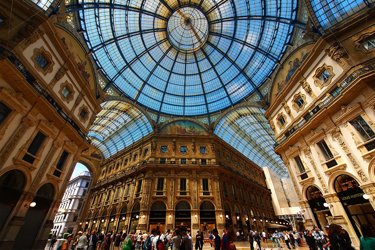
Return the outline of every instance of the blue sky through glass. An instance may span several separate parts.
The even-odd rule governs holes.
[[[293,31],[293,23],[296,17],[297,0],[235,0],[223,1],[219,4],[212,0],[170,1],[147,0],[131,1],[124,0],[113,3],[97,0],[80,0],[81,7],[78,14],[84,37],[96,62],[108,79],[107,88],[113,86],[127,96],[142,105],[161,113],[183,116],[194,116],[217,112],[234,104],[255,92],[260,95],[258,89],[272,72],[284,53]]]

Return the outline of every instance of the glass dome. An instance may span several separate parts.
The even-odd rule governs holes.
[[[272,73],[283,54],[290,40],[296,15],[297,0],[230,0],[226,1],[202,0],[133,0],[112,1],[80,0],[78,6],[78,16],[84,38],[96,63],[109,80],[105,88],[114,88],[122,94],[148,108],[161,113],[182,116],[196,116],[215,112],[229,107],[255,92],[261,95],[258,89]]]

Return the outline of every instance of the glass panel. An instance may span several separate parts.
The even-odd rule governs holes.
[[[327,161],[333,158],[333,155],[330,150],[328,146],[324,140],[322,140],[317,143],[317,144],[319,147],[324,156]]]
[[[261,167],[270,167],[274,171],[281,176],[287,176],[288,174],[286,167],[280,157],[275,153],[274,149],[275,141],[273,132],[267,120],[264,115],[264,111],[261,109],[253,107],[243,107],[230,112],[218,122],[215,128],[214,133],[222,139],[256,164]]]
[[[29,146],[27,152],[23,158],[23,160],[32,164],[39,149],[42,145],[46,137],[43,133],[39,132],[37,134],[30,145]]]
[[[193,116],[215,112],[229,107],[258,90],[259,88],[272,73],[283,55],[292,35],[297,11],[297,0],[282,1],[262,0],[255,1],[245,0],[217,2],[212,0],[192,2],[160,1],[155,0],[143,1],[119,1],[115,3],[105,0],[94,1],[90,0],[82,0],[78,9],[79,22],[86,42],[97,64],[112,85],[125,96],[155,111],[174,115]]]
[[[300,172],[301,173],[305,173],[305,169],[303,164],[302,161],[299,156],[295,156],[297,157],[294,157],[295,161]]]

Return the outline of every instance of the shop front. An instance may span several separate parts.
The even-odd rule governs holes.
[[[355,231],[358,237],[362,236],[361,235],[361,225],[375,225],[375,212],[368,199],[366,199],[367,197],[359,186],[359,183],[355,179],[348,175],[339,175],[335,180],[334,184],[335,190]]]
[[[327,204],[325,199],[323,196],[322,192],[315,186],[309,186],[306,191],[306,195],[308,202],[313,214],[318,227],[322,229],[327,225],[329,225],[332,217],[332,215],[329,209],[326,205]]]
[[[181,228],[191,231],[191,208],[189,203],[185,201],[179,201],[181,202],[177,203],[175,210],[175,227],[177,228]]]
[[[162,233],[166,231],[166,207],[165,203],[161,201],[156,201],[158,202],[153,203],[150,210],[149,223],[149,227],[148,231],[151,232],[151,230],[155,228],[161,232],[163,232]]]

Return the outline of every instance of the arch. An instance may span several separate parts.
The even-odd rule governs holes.
[[[121,210],[120,214],[126,214],[127,212],[127,206],[125,203]]]
[[[117,211],[115,206],[114,208],[113,206],[113,209],[111,211],[110,216],[113,217],[115,216]]]
[[[181,211],[185,211],[189,210],[190,212],[191,208],[190,203],[188,201],[182,200],[183,201],[179,201],[176,205],[175,208],[176,212],[177,210]]]
[[[215,211],[215,206],[211,201],[205,200],[201,202],[200,207],[201,212],[202,210],[211,211]]]
[[[19,231],[15,241],[14,249],[31,249],[36,241],[37,241],[39,232],[44,229],[44,224],[49,215],[49,211],[53,201],[56,191],[54,185],[50,183],[45,183],[39,188],[33,201],[36,203],[36,207],[30,207],[27,212],[24,219],[24,224]]]
[[[315,185],[311,185],[303,188],[302,192],[307,200],[310,200],[314,198],[314,197],[316,198],[323,197],[323,194],[320,188],[319,188]]]
[[[361,185],[362,184],[358,179],[358,178],[351,173],[343,170],[338,170],[331,174],[328,181],[328,188],[330,193],[336,193],[334,185],[335,185],[335,181],[338,176],[343,175],[347,175],[351,177]]]
[[[150,210],[151,211],[166,211],[166,206],[164,202],[162,201],[154,201],[156,202],[152,203]]]
[[[153,132],[153,125],[144,114],[136,107],[132,104],[122,101],[106,101],[101,104],[102,109],[96,116],[96,118],[89,130],[88,137],[93,145],[97,147],[103,154],[104,158],[108,158],[114,155],[138,141],[147,136]]]
[[[22,193],[24,191],[26,183],[26,178],[22,171],[18,170],[11,170],[0,176],[0,212],[1,210],[0,217],[0,228],[3,228],[8,218],[12,212],[17,203],[18,203]]]
[[[264,110],[254,107],[240,107],[242,108],[235,109],[228,113],[218,121],[214,129],[214,134],[226,142],[257,165],[261,167],[269,167],[282,178],[288,176],[288,171],[281,158],[275,153],[274,148],[275,141],[273,132],[264,114]]]
[[[359,188],[360,184],[352,177],[348,175],[343,174],[338,176],[337,176],[334,181],[334,188],[336,193],[340,193],[341,192],[346,191],[351,188]]]
[[[138,201],[134,203],[132,209],[132,213],[139,212],[140,210],[140,204]]]

